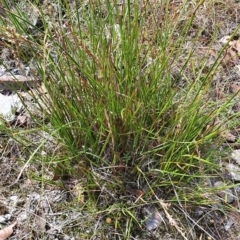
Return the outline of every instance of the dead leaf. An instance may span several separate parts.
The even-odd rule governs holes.
[[[45,213],[42,211],[38,210],[35,215],[36,217],[36,226],[37,230],[38,230],[43,233],[46,231],[46,222]]]
[[[8,238],[13,232],[13,230],[14,226],[18,223],[16,222],[14,222],[14,223],[7,227],[4,227],[6,228],[0,230],[0,240],[4,240]]]
[[[217,51],[213,49],[210,49],[208,52],[209,55],[215,57],[217,56]]]
[[[220,89],[215,89],[214,92],[214,97],[218,99],[224,99],[225,97],[225,93]]]
[[[223,44],[228,44],[228,46],[223,57],[222,61],[225,66],[233,66],[237,64],[239,60],[240,54],[240,39],[236,40],[229,41],[230,37],[231,36],[226,36],[219,40]]]
[[[27,125],[27,122],[29,122],[29,118],[25,115],[20,115],[18,116],[17,117],[15,122],[15,126],[19,126],[20,127],[21,126],[22,127]]]
[[[144,192],[142,190],[136,189],[127,188],[126,191],[127,193],[132,194],[136,196],[138,198],[142,197],[144,194]]]
[[[227,49],[225,54],[223,60],[224,65],[229,66],[233,66],[237,63],[238,59],[238,55],[237,52],[234,51],[233,48],[232,49],[231,47]]]
[[[231,83],[230,89],[231,93],[235,93],[233,94],[238,93],[239,93],[240,89],[240,86],[238,84],[234,83],[232,85]]]

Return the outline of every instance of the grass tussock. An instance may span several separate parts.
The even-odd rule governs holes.
[[[43,113],[44,119],[34,118],[34,113],[30,112],[38,128],[50,133],[59,147],[46,157],[41,157],[41,163],[54,171],[55,177],[70,176],[81,180],[83,190],[88,196],[83,205],[97,215],[108,216],[115,221],[113,227],[120,237],[115,239],[133,239],[137,229],[141,229],[145,220],[140,218],[143,206],[153,205],[164,210],[167,223],[171,222],[177,232],[186,239],[193,237],[190,232],[174,220],[174,214],[166,202],[171,203],[183,211],[183,204],[207,204],[205,178],[217,172],[216,159],[223,122],[217,120],[224,112],[231,100],[220,105],[212,100],[211,93],[212,79],[219,66],[220,54],[211,66],[207,66],[209,52],[199,55],[196,62],[196,45],[203,29],[193,30],[193,23],[195,18],[205,1],[194,1],[190,5],[187,0],[178,4],[171,1],[122,1],[107,1],[53,1],[42,5],[36,1],[27,2],[32,9],[32,15],[27,14],[21,4],[17,2],[13,10],[12,5],[5,2],[7,17],[3,25],[9,36],[14,37],[15,45],[9,42],[16,55],[27,64],[32,64],[31,74],[43,81],[44,91],[37,89],[32,93],[36,105]],[[216,40],[214,29],[210,45]],[[38,151],[33,151],[31,161],[36,157]]]

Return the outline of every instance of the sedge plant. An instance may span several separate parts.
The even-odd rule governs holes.
[[[171,1],[160,1],[153,4],[149,0],[140,4],[136,1],[84,1],[53,1],[43,6],[37,1],[27,1],[33,8],[38,18],[34,22],[19,5],[13,6],[5,1],[7,16],[6,25],[10,25],[23,39],[16,47],[15,52],[28,64],[33,61],[32,74],[42,80],[45,92],[36,89],[30,93],[45,118],[41,121],[30,111],[32,118],[38,127],[50,133],[60,145],[58,149],[58,158],[51,157],[45,164],[59,177],[70,176],[84,182],[83,187],[94,204],[97,213],[113,217],[118,215],[114,222],[115,228],[124,239],[130,239],[142,225],[139,209],[144,205],[153,204],[163,207],[160,198],[178,204],[182,196],[184,203],[196,196],[196,201],[202,202],[201,188],[196,189],[204,178],[217,172],[217,164],[214,160],[218,150],[221,122],[216,123],[217,116],[227,108],[228,102],[220,106],[214,103],[209,96],[212,78],[218,68],[220,55],[208,70],[208,74],[204,73],[207,60],[206,56],[199,57],[198,62],[194,63],[195,48],[201,29],[191,41],[189,48],[185,48],[194,19],[204,1],[196,2],[189,18],[182,23],[182,18],[189,10],[188,1],[184,1],[179,7],[178,11],[172,7]],[[128,206],[129,192],[138,194],[132,206]],[[179,234],[186,237],[177,224],[175,228]],[[182,192],[182,188],[188,188],[189,196]],[[196,187],[193,183],[200,179]],[[213,34],[212,43],[216,40]],[[163,211],[168,211],[166,205]],[[138,193],[133,189],[139,189]]]

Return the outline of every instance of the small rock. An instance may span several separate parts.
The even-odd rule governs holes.
[[[231,37],[227,35],[227,36],[222,37],[219,41],[222,45],[223,43],[223,45],[228,43],[231,38]]]
[[[7,221],[11,220],[12,216],[11,214],[7,214],[4,216]]]
[[[222,132],[222,137],[228,142],[230,143],[234,143],[236,140],[236,136],[234,135],[230,132],[224,132],[223,134]]]
[[[223,201],[230,204],[231,203],[234,201],[234,196],[231,189],[223,189],[225,190],[221,190],[216,194],[223,199]],[[223,187],[223,188],[227,186],[221,181],[218,181],[214,183],[214,186],[217,187]]]
[[[2,94],[0,94],[0,115],[4,120],[8,122],[12,122],[15,118],[15,113],[20,111],[20,110],[23,106],[21,101],[17,94],[12,95],[10,96],[6,96]]]
[[[234,164],[229,163],[229,164],[226,165],[226,169],[229,173],[232,179],[238,181],[240,181],[240,167]]]
[[[4,216],[0,216],[0,223],[5,223],[6,221],[5,217]]]
[[[228,231],[229,231],[230,228],[234,225],[234,221],[230,218],[230,220],[229,218],[224,226],[225,230]]]
[[[76,239],[72,237],[72,238],[66,235],[63,237],[63,240],[74,240]]]
[[[19,198],[18,196],[12,195],[14,196],[10,196],[10,200],[14,202],[15,203],[17,203]]]
[[[194,217],[199,218],[203,216],[205,212],[203,208],[199,206],[197,207],[196,208],[193,213]]]
[[[239,77],[240,75],[240,65],[235,65],[235,72],[236,72]]]
[[[237,195],[240,196],[240,186],[236,186],[235,188],[234,186],[234,190]]]
[[[231,155],[231,157],[236,163],[240,165],[240,150],[238,149],[239,150],[234,150]]]
[[[20,213],[17,217],[17,221],[19,222],[23,222],[28,219],[28,216],[26,212],[24,212]]]
[[[157,210],[156,212],[152,213],[148,218],[146,222],[146,226],[149,231],[151,231],[157,228],[161,223],[163,219],[161,215]]]

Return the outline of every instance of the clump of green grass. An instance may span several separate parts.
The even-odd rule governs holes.
[[[116,228],[124,239],[130,239],[141,225],[139,212],[142,205],[155,204],[162,207],[161,198],[167,201],[193,201],[196,193],[196,201],[201,202],[201,190],[193,184],[193,179],[201,179],[214,172],[216,167],[215,156],[219,140],[220,124],[215,124],[217,116],[226,108],[227,103],[217,107],[209,96],[212,77],[218,66],[218,59],[210,68],[208,73],[203,74],[207,59],[203,57],[195,64],[193,57],[195,44],[199,37],[191,38],[192,46],[188,49],[184,49],[194,18],[201,3],[197,4],[188,20],[181,24],[181,18],[187,11],[187,1],[180,6],[178,12],[171,12],[172,6],[170,1],[151,4],[149,0],[141,5],[136,1],[127,1],[123,4],[107,1],[88,1],[84,4],[77,1],[70,4],[65,1],[57,1],[44,7],[34,5],[37,10],[39,26],[33,23],[20,7],[14,12],[9,8],[9,20],[19,35],[24,35],[28,40],[22,44],[34,55],[35,71],[37,76],[41,78],[46,89],[46,94],[40,93],[34,97],[39,107],[44,113],[45,121],[50,122],[51,128],[47,129],[46,125],[33,116],[35,122],[55,136],[62,146],[56,155],[60,158],[52,158],[43,164],[50,166],[57,175],[70,175],[81,180],[86,184],[82,187],[88,192],[91,199],[95,196],[96,212],[102,211],[113,216],[118,212],[119,216],[115,221]],[[129,200],[128,189],[138,189],[144,192],[142,204],[136,202],[129,207],[124,199]],[[189,195],[184,194],[181,188],[187,188]],[[120,219],[127,219],[128,224]],[[179,84],[184,79],[184,85]],[[97,191],[99,195],[92,194]],[[53,8],[53,13],[49,12]]]

